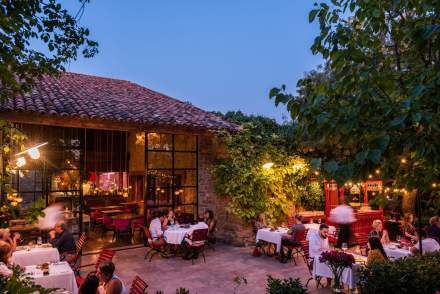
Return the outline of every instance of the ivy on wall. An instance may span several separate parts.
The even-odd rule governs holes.
[[[224,134],[223,138],[228,154],[228,158],[218,162],[214,169],[216,192],[230,198],[229,210],[247,222],[253,221],[260,212],[265,212],[267,221],[274,224],[286,221],[286,217],[290,214],[292,207],[303,207],[307,209],[322,209],[324,200],[323,191],[320,183],[313,181],[313,172],[305,159],[294,154],[295,144],[294,138],[295,126],[290,123],[279,124],[274,120],[259,116],[246,116],[239,112],[230,112],[223,116],[228,120],[242,125],[240,130],[233,134]],[[264,169],[263,164],[272,162],[274,166]]]

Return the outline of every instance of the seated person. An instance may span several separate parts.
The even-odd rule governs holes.
[[[440,218],[437,216],[435,216],[430,218],[429,225],[427,229],[427,235],[432,238],[438,240],[436,241],[440,242]]]
[[[163,224],[162,222],[162,226],[165,230],[170,224],[171,226],[178,223],[174,212],[171,208],[168,212],[167,216],[164,219]]]
[[[96,275],[92,274],[89,274],[81,285],[78,291],[78,294],[98,294],[99,280],[99,279]]]
[[[16,250],[17,245],[19,238],[20,240],[20,235],[19,233],[15,233],[11,239],[11,234],[9,229],[7,228],[3,229],[0,229],[0,240],[4,241],[10,245],[12,252]]]
[[[301,215],[295,215],[295,223],[287,233],[287,234],[282,237],[281,248],[281,257],[280,262],[285,263],[287,262],[287,259],[291,259],[292,250],[288,248],[287,257],[284,251],[284,246],[299,246],[301,245],[300,241],[302,240],[297,240],[297,236],[299,232],[304,232],[306,229],[304,225],[302,223],[302,219]]]
[[[255,222],[255,226],[257,230],[265,228],[267,228],[267,225],[265,221],[265,216],[264,212],[260,212],[262,213],[259,213]]]
[[[328,241],[329,227],[327,224],[321,224],[319,228],[319,231],[315,232],[314,232],[310,235],[309,244],[309,254],[311,258],[319,257],[320,256],[322,252],[328,251],[330,250]]]
[[[163,212],[161,211],[156,213],[156,217],[151,221],[149,228],[150,233],[152,237],[152,242],[153,242],[155,246],[162,247],[166,245],[166,242],[164,238],[163,233],[162,225],[165,220],[167,215]]]
[[[387,255],[379,238],[375,237],[369,237],[368,242],[369,251],[367,261],[367,265],[371,264],[373,262],[383,262],[387,260],[389,260],[388,259]]]
[[[118,276],[114,274],[115,269],[115,265],[110,261],[106,261],[101,263],[97,271],[97,275],[102,285],[99,288],[99,294],[128,294],[127,290],[122,280]]]
[[[208,226],[208,241],[213,242],[215,242],[215,233],[216,225],[217,221],[215,220],[213,211],[211,210],[206,210],[204,214],[204,218],[203,220]]]
[[[413,224],[414,220],[414,219],[413,215],[409,213],[404,216],[402,223],[402,231],[404,238],[408,240],[409,241],[415,241],[417,238],[416,234],[416,230]]]
[[[64,223],[65,222],[58,222],[55,226],[54,230],[50,231],[49,234],[50,238],[49,242],[53,247],[57,248],[59,252],[61,255],[65,255],[70,253],[74,253],[76,249],[75,242],[73,235],[66,227]]]
[[[11,276],[14,272],[8,267],[10,264],[10,259],[12,255],[12,251],[11,247],[7,242],[0,240],[0,276],[7,277]]]
[[[383,244],[387,244],[390,242],[389,238],[388,233],[387,231],[383,229],[383,224],[381,220],[374,220],[372,226],[373,229],[370,231],[368,236],[369,238],[373,238],[374,237],[379,239]]]
[[[418,241],[415,246],[411,247],[410,249],[412,253],[416,253],[420,252],[420,241],[421,242],[422,248],[423,253],[427,253],[431,252],[438,251],[440,250],[440,246],[438,242],[434,239],[430,237],[429,238],[424,230],[421,231],[421,240],[417,237]]]

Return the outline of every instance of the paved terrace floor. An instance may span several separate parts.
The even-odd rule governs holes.
[[[153,294],[158,290],[162,290],[166,294],[175,294],[175,290],[180,287],[188,288],[191,294],[234,294],[234,277],[243,276],[247,278],[248,284],[242,286],[238,289],[237,294],[252,293],[265,293],[266,279],[269,274],[277,278],[299,277],[305,283],[309,277],[309,273],[303,261],[298,259],[296,267],[293,263],[282,264],[272,257],[263,256],[254,258],[251,254],[253,247],[242,248],[217,244],[215,251],[207,248],[206,255],[206,263],[203,263],[203,257],[196,260],[194,265],[180,257],[165,259],[158,256],[154,257],[151,263],[143,258],[147,248],[130,249],[117,252],[114,259],[117,275],[121,277],[128,287],[135,276],[138,275],[148,283],[148,293]],[[329,289],[316,288],[315,281],[310,281],[309,286],[310,293],[331,293]],[[95,256],[83,256],[83,264],[94,260]]]

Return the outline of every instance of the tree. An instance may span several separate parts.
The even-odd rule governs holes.
[[[395,187],[410,190],[417,189],[419,195],[429,193],[432,186],[438,180],[440,163],[440,113],[440,1],[412,0],[333,0],[330,5],[324,2],[316,5],[309,15],[310,22],[317,20],[321,29],[312,46],[313,53],[322,55],[328,63],[324,71],[307,76],[298,82],[299,93],[294,95],[287,93],[285,87],[272,89],[270,94],[276,104],[285,103],[293,118],[298,122],[300,136],[311,135],[317,140],[307,146],[317,155],[313,165],[321,168],[326,176],[335,178],[341,183],[348,179],[361,180],[379,169],[384,181],[392,181]]]
[[[64,69],[64,64],[71,60],[75,60],[79,53],[86,57],[93,57],[97,52],[97,42],[88,38],[89,30],[79,25],[78,19],[71,15],[55,0],[44,1],[40,0],[5,0],[0,2],[0,83],[1,89],[0,98],[6,98],[30,90],[34,79],[38,78],[45,74],[53,74]],[[90,0],[81,0],[83,5]],[[40,51],[34,48],[41,48]]]

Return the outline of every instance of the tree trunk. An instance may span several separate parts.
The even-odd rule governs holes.
[[[416,202],[417,190],[413,190],[413,191],[405,193],[403,196],[402,203],[402,211],[404,214],[409,213],[413,213],[414,215],[416,208]]]

